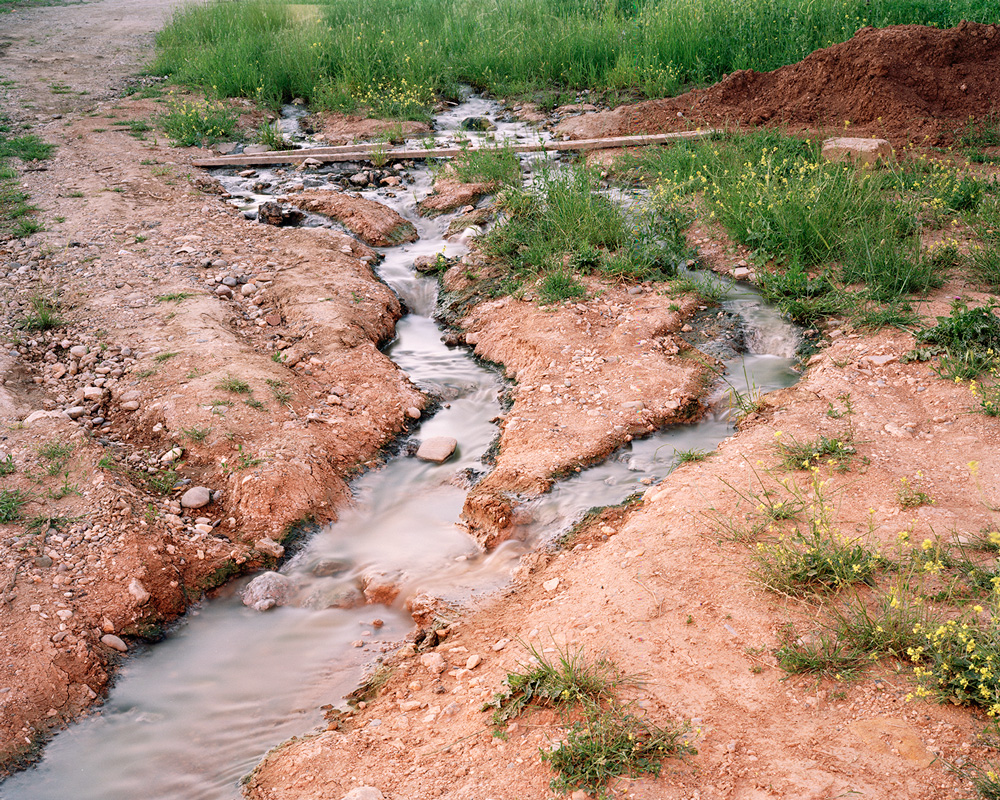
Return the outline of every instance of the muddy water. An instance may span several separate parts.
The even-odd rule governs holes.
[[[191,611],[166,640],[127,660],[103,709],[58,735],[49,745],[40,764],[0,785],[0,797],[10,800],[123,800],[159,798],[230,800],[239,796],[238,781],[270,747],[321,724],[320,705],[339,702],[357,683],[364,667],[406,635],[413,623],[401,609],[382,606],[336,607],[357,593],[363,577],[379,576],[402,587],[401,598],[422,590],[461,602],[504,585],[522,553],[552,540],[589,507],[617,502],[666,476],[673,467],[675,450],[712,448],[732,431],[725,394],[730,384],[743,392],[788,386],[798,378],[792,367],[798,335],[750,291],[736,285],[723,305],[743,320],[749,352],[731,361],[720,385],[718,410],[701,423],[633,442],[598,466],[582,472],[531,505],[533,521],[519,538],[483,555],[457,524],[469,479],[484,470],[481,458],[498,431],[490,421],[499,411],[500,378],[461,349],[446,348],[431,316],[436,302],[436,283],[412,272],[412,259],[421,254],[461,255],[465,247],[441,238],[447,219],[428,221],[415,216],[414,199],[429,192],[431,177],[427,169],[414,168],[415,185],[393,199],[373,190],[368,196],[390,203],[419,227],[420,242],[387,251],[378,272],[403,298],[411,312],[397,326],[397,338],[387,351],[416,384],[441,399],[442,406],[411,438],[450,434],[460,442],[456,458],[444,465],[430,465],[402,455],[355,483],[355,501],[337,523],[321,530],[282,570],[297,586],[295,604],[260,614],[244,607],[237,598],[242,581]],[[450,136],[464,117],[496,115],[494,106],[474,97],[438,120],[440,141]],[[500,123],[500,135],[521,139],[538,135],[513,123]],[[249,206],[263,199],[247,191],[242,202]],[[226,177],[232,191],[239,181]]]

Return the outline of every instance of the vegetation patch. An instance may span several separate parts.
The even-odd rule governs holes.
[[[505,737],[503,728],[532,706],[548,707],[560,711],[568,727],[565,738],[541,750],[541,757],[557,772],[550,785],[554,791],[569,792],[580,789],[604,798],[608,782],[621,775],[659,774],[663,758],[697,752],[686,740],[687,726],[670,723],[662,727],[635,713],[633,706],[618,699],[617,692],[623,686],[637,684],[637,677],[625,675],[607,658],[587,659],[582,651],[560,650],[554,660],[530,647],[531,660],[505,677],[506,686],[482,710],[493,709],[494,735]]]
[[[576,276],[592,274],[632,281],[665,279],[676,274],[678,264],[690,255],[684,233],[689,221],[685,213],[667,202],[664,195],[655,196],[646,207],[626,211],[598,190],[598,177],[590,170],[580,167],[564,172],[543,172],[533,189],[508,185],[498,196],[498,205],[505,218],[480,241],[483,252],[509,270],[511,280],[504,287],[510,291],[525,281],[538,279],[538,294],[543,303],[584,296],[585,289]]]
[[[13,136],[14,127],[7,117],[0,115],[0,240],[8,237],[23,238],[44,229],[36,214],[37,209],[29,203],[28,194],[22,190],[18,180],[18,171],[11,163],[12,158],[27,162],[51,158],[55,146],[44,142],[36,135]],[[0,3],[0,13],[11,8]]]
[[[592,89],[621,97],[660,97],[674,95],[686,86],[711,83],[740,68],[767,71],[799,61],[814,50],[847,40],[861,27],[913,23],[950,27],[962,20],[996,22],[996,5],[986,0],[943,0],[934,4],[884,0],[830,0],[821,4],[787,0],[748,4],[731,0],[701,0],[595,3],[512,0],[491,7],[488,14],[474,4],[457,4],[442,0],[420,0],[402,5],[394,0],[363,0],[349,4],[323,0],[307,7],[278,0],[251,0],[240,5],[238,13],[224,0],[182,8],[157,38],[158,54],[155,71],[224,96],[255,97],[274,107],[300,96],[313,106],[344,112],[364,108],[379,115],[410,119],[426,115],[436,98],[456,99],[460,83],[467,83],[498,96],[543,92],[548,105],[575,100],[575,90]]]

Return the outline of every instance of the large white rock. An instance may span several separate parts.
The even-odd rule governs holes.
[[[889,159],[892,155],[892,147],[889,141],[883,139],[848,137],[835,137],[824,141],[822,149],[822,156],[830,161],[840,162],[845,161],[852,161],[863,164],[873,164],[881,159]]]
[[[451,437],[440,436],[426,439],[420,445],[415,456],[422,460],[437,463],[442,463],[448,460],[453,454],[457,446],[457,440]]]
[[[243,604],[258,611],[266,611],[273,607],[287,604],[291,598],[295,587],[292,581],[283,575],[269,570],[257,576],[246,586],[241,594]]]

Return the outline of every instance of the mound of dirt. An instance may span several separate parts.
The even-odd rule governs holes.
[[[815,52],[800,62],[768,73],[738,71],[706,90],[696,90],[672,99],[651,101],[595,115],[586,115],[563,122],[557,129],[576,138],[662,132],[698,126],[740,125],[787,125],[793,128],[842,129],[848,122],[851,130],[881,136],[896,141],[928,138],[935,143],[948,143],[970,118],[981,119],[1000,106],[1000,26],[964,22],[946,31],[917,25],[860,29],[851,40]]]

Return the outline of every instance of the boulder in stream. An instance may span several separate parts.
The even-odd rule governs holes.
[[[416,457],[421,460],[440,464],[448,460],[453,454],[457,446],[457,439],[450,437],[440,436],[426,439],[422,441],[416,453]]]
[[[259,575],[249,582],[241,594],[243,604],[258,611],[265,611],[276,606],[288,604],[292,597],[295,588],[293,582],[283,575],[269,570]]]

